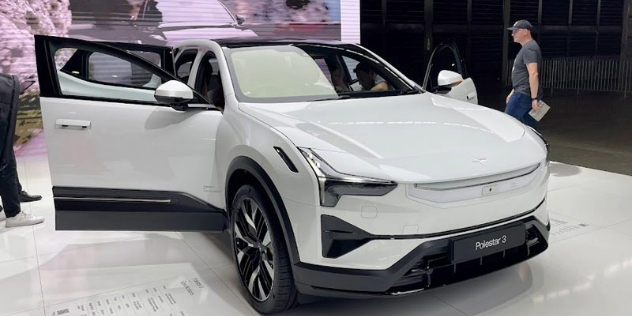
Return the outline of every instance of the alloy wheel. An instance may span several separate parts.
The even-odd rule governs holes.
[[[236,211],[236,217],[234,223],[234,248],[239,272],[242,280],[252,297],[259,301],[264,301],[270,297],[274,284],[275,271],[274,268],[274,251],[269,229],[269,224],[263,213],[261,207],[253,200],[249,198],[243,198]]]

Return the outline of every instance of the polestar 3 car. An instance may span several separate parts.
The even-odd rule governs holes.
[[[453,46],[442,46],[434,56],[453,57],[455,62],[431,60],[424,83],[420,86],[374,53],[358,45],[331,41],[266,39],[258,38],[184,41],[176,47],[91,42],[77,39],[35,36],[42,110],[58,230],[142,230],[227,232],[231,237],[232,253],[244,293],[254,308],[261,313],[274,313],[295,307],[300,295],[340,297],[398,296],[431,289],[495,271],[534,257],[547,249],[550,226],[546,205],[549,170],[547,144],[540,134],[502,112],[477,105],[476,90]]]

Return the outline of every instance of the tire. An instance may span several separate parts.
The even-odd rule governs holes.
[[[231,218],[230,222],[232,251],[240,281],[246,297],[253,308],[261,314],[275,314],[298,306],[298,293],[295,287],[287,248],[279,221],[275,214],[274,209],[267,196],[257,187],[250,185],[243,185],[237,192],[231,204]]]

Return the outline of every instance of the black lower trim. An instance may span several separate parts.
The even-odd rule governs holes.
[[[160,230],[169,231],[221,231],[225,229],[227,222],[226,216],[224,211],[190,195],[177,192],[84,188],[54,187],[53,191],[56,214],[56,230],[121,230],[144,231]]]
[[[208,212],[189,212],[185,213],[173,212],[116,211],[118,212],[106,211],[63,211],[57,210],[55,217],[56,230],[87,230],[110,231],[207,231],[220,232],[224,230],[227,221],[224,213]]]
[[[417,292],[457,282],[501,269],[534,257],[547,249],[550,225],[545,225],[538,221],[534,216],[525,219],[513,221],[505,225],[484,231],[457,236],[453,238],[447,238],[425,242],[409,253],[403,258],[386,270],[362,270],[326,267],[302,263],[296,264],[294,268],[294,277],[297,288],[301,293],[318,296],[351,297],[390,296]],[[451,251],[451,242],[456,238],[472,237],[485,232],[504,229],[521,222],[526,230],[526,243],[518,247],[463,263],[452,263],[449,258]]]

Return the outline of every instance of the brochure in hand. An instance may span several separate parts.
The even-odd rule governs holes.
[[[550,109],[549,105],[543,101],[539,101],[538,106],[541,108],[537,111],[536,112],[533,108],[529,113],[535,120],[539,122],[547,113]]]

